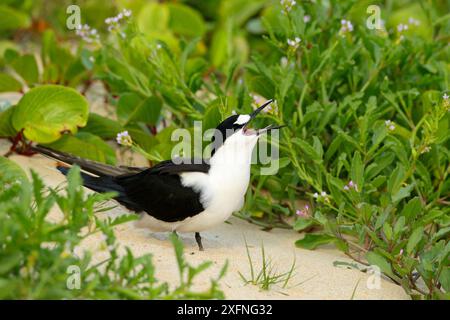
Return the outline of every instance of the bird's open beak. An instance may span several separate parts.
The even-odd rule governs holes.
[[[266,107],[270,105],[273,101],[274,100],[270,99],[251,113],[249,121],[244,125],[243,130],[244,134],[249,135],[260,135],[267,132],[271,130],[278,129],[284,127],[286,126],[284,125],[270,125],[264,128],[260,129],[252,129],[248,128],[249,125],[252,120]]]

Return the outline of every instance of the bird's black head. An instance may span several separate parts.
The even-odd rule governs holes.
[[[267,131],[283,127],[284,126],[279,126],[271,125],[265,128],[257,130],[251,129],[248,127],[250,122],[266,107],[271,104],[273,100],[269,100],[259,107],[250,114],[242,114],[240,115],[236,114],[229,117],[220,123],[216,128],[216,130],[212,138],[213,148],[211,154],[212,156],[218,148],[224,144],[227,138],[240,131],[244,137],[256,136],[256,137]]]

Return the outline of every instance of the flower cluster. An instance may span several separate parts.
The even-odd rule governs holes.
[[[411,17],[408,20],[408,24],[416,26],[419,26],[420,25],[420,21]]]
[[[130,17],[132,13],[131,10],[123,9],[120,13],[113,17],[109,17],[105,19],[105,22],[108,26],[108,31],[110,32],[114,30],[118,30],[120,28],[122,20]]]
[[[317,192],[313,194],[313,197],[318,200],[321,199],[326,200],[324,201],[329,201],[328,194],[324,191],[323,190],[320,194],[320,196]]]
[[[302,40],[298,37],[293,38],[295,39],[288,39],[287,42],[288,46],[294,49],[295,50],[297,49],[301,41]]]
[[[345,36],[346,33],[350,33],[354,30],[353,23],[352,25],[351,21],[344,19],[341,20],[341,25],[340,34],[343,36]]]
[[[296,215],[303,218],[306,218],[310,216],[309,209],[310,209],[308,205],[305,205],[303,209],[301,210],[297,209],[296,211]]]
[[[397,31],[400,33],[404,31],[408,30],[408,28],[409,28],[407,24],[400,24],[398,25],[397,26]]]
[[[280,0],[280,3],[283,8],[282,8],[281,12],[284,14],[288,14],[296,4],[296,1],[294,0]]]
[[[349,190],[353,189],[357,192],[359,192],[357,184],[355,183],[351,180],[350,180],[348,184],[343,187],[345,188],[342,188],[346,191],[350,191]]]
[[[124,146],[132,146],[132,139],[128,132],[129,131],[124,131],[117,134],[116,139],[117,143]]]
[[[386,127],[391,131],[395,130],[395,123],[390,120],[386,120],[385,123]]]
[[[83,25],[78,25],[76,28],[76,34],[82,38],[85,42],[90,43],[94,43],[99,41],[99,35],[97,30],[92,28],[89,25],[85,24]]]

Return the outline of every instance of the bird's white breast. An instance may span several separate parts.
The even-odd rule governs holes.
[[[232,213],[241,209],[243,205],[250,178],[250,174],[251,156],[253,148],[257,140],[257,136],[251,139],[234,134],[215,154],[210,163],[211,167],[208,173],[194,172],[188,172],[180,174],[182,184],[192,188],[200,194],[200,201],[205,209],[204,211],[192,217],[187,218],[181,221],[170,223],[161,221],[144,214],[139,225],[158,231],[199,232],[213,227],[227,220],[232,214]]]

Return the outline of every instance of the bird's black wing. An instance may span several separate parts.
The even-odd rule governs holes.
[[[176,163],[171,160],[164,161],[150,168],[126,167],[116,167],[77,157],[70,154],[58,151],[42,146],[34,146],[33,150],[49,157],[71,165],[79,165],[81,169],[95,176],[82,172],[83,183],[86,187],[98,192],[109,192],[113,191],[117,193],[116,200],[131,210],[138,212],[144,211],[160,220],[170,222],[178,221],[195,215],[205,210],[199,200],[200,194],[193,189],[182,185],[179,174],[186,172],[197,172],[208,173],[210,165],[205,162],[192,159],[177,159]],[[59,171],[66,175],[69,169],[66,167],[58,166]]]
[[[209,170],[209,165],[204,162],[198,163],[186,163],[176,164],[172,161],[168,160],[137,174],[129,174],[116,177],[113,178],[114,182],[120,186],[122,190],[117,200],[134,211],[145,211],[150,215],[160,220],[168,222],[173,222],[183,220],[188,217],[191,217],[205,210],[200,200],[200,193],[189,187],[183,186],[181,182],[180,174],[184,172],[198,172],[207,173]]]

